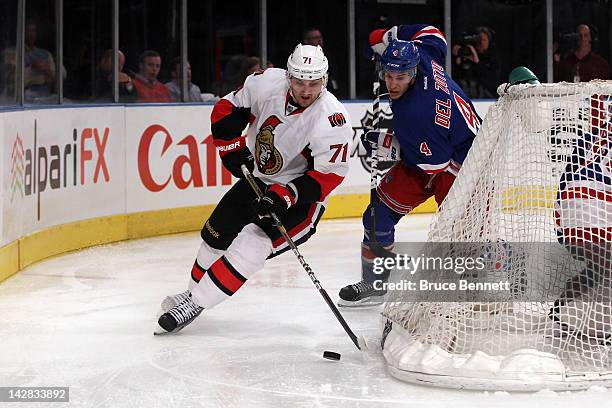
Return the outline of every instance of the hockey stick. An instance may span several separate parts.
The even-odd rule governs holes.
[[[378,257],[393,257],[396,255],[378,243],[376,235],[376,207],[379,201],[377,192],[378,180],[378,135],[375,142],[371,143],[370,178],[370,213],[369,242],[370,250]],[[372,107],[373,114],[372,121],[372,130],[380,135],[380,78],[379,74],[380,70],[380,63],[378,57],[374,54],[376,80],[373,83],[373,93],[374,97]]]
[[[327,292],[322,286],[312,270],[299,251],[294,242],[287,232],[280,219],[274,212],[270,212],[273,223],[278,229],[281,234],[286,241],[303,268],[305,270],[323,298],[352,341],[359,350],[363,351],[367,351],[367,345],[363,336],[357,336],[351,329],[339,311],[330,298]],[[245,165],[242,165],[241,168],[246,180],[259,198],[263,197],[262,191]]]

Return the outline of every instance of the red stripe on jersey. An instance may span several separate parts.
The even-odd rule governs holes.
[[[209,273],[215,277],[227,290],[234,294],[243,284],[246,280],[246,278],[242,277],[224,257],[222,257],[213,264],[209,270]]]
[[[446,162],[441,164],[425,164],[427,163],[418,164],[418,166],[421,170],[427,174],[435,174],[443,172],[450,168],[452,164],[452,160],[450,160]]]
[[[411,38],[411,40],[414,40],[423,35],[438,35],[442,37],[444,40],[444,34],[438,29],[434,27],[430,26],[421,30],[414,34]]]
[[[445,171],[449,168],[450,164],[444,167],[439,169],[429,170],[422,170],[427,174],[431,174],[429,175],[441,173]]]
[[[455,171],[459,171],[461,169],[461,165],[457,163],[452,160],[451,160],[450,164],[450,168]]]
[[[603,191],[588,187],[577,187],[561,192],[561,200],[572,199],[595,199],[601,201],[612,202],[612,193]]]
[[[322,173],[316,170],[310,170],[305,173],[319,183],[321,191],[321,195],[319,201],[323,201],[343,180],[345,178],[334,173]]]
[[[220,139],[213,139],[213,143],[218,149],[220,157],[222,157],[229,153],[233,152],[240,149],[246,145],[246,136],[240,136],[228,141]]]
[[[299,224],[288,231],[288,235],[293,238],[301,232],[310,227],[311,223],[313,223],[313,216],[316,209],[318,205],[317,203],[312,203],[310,207],[307,215],[303,221]],[[282,236],[273,242],[273,247],[277,248],[285,242],[285,240]]]
[[[594,133],[599,132],[602,127],[604,127],[605,118],[607,117],[607,112],[604,106],[603,96],[595,94],[591,96],[591,120],[592,128],[591,132]]]
[[[559,229],[561,225],[561,219],[560,214],[558,210],[554,210],[553,213],[553,215],[555,222],[556,225]]]
[[[215,104],[211,114],[211,125],[230,115],[235,107],[229,100],[225,99],[221,99]]]
[[[191,275],[192,279],[196,282],[200,282],[200,281],[203,277],[205,275],[206,271],[198,265],[196,260],[193,266],[191,271]]]
[[[249,125],[250,125],[254,122],[256,118],[255,115],[254,116],[251,112],[249,118]]]
[[[582,228],[563,228],[563,239],[565,243],[571,243],[575,244],[585,242],[612,242],[612,227],[601,228],[593,227],[586,227]]]

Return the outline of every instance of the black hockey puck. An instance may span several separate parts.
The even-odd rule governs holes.
[[[327,359],[336,361],[340,360],[342,354],[331,351],[324,351],[323,356],[323,357]]]

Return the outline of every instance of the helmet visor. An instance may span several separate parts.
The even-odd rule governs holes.
[[[417,67],[414,67],[407,70],[397,70],[391,69],[390,70],[388,66],[386,66],[382,68],[384,69],[379,70],[379,78],[382,80],[386,79],[385,78],[385,74],[388,73],[393,73],[397,74],[403,78],[403,73],[405,76],[407,81],[408,80],[409,81],[416,77],[417,73]]]

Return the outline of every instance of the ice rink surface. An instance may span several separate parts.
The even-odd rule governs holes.
[[[581,392],[495,393],[447,390],[401,383],[387,374],[380,351],[380,309],[342,311],[352,328],[366,337],[371,350],[365,355],[356,350],[293,255],[289,252],[271,261],[232,298],[214,309],[205,312],[192,324],[177,335],[152,336],[160,301],[167,295],[183,291],[200,241],[198,232],[119,243],[92,248],[47,260],[27,268],[0,285],[0,386],[70,386],[70,403],[25,403],[0,405],[22,407],[218,407],[510,407],[517,408],[540,407],[612,407],[612,392],[598,387]],[[361,229],[360,220],[323,221],[316,235],[301,248],[302,253],[334,300],[340,287],[359,279]],[[398,240],[424,240],[430,217],[415,215],[403,220],[398,229]],[[321,358],[325,349],[342,353],[342,361],[334,362]]]

